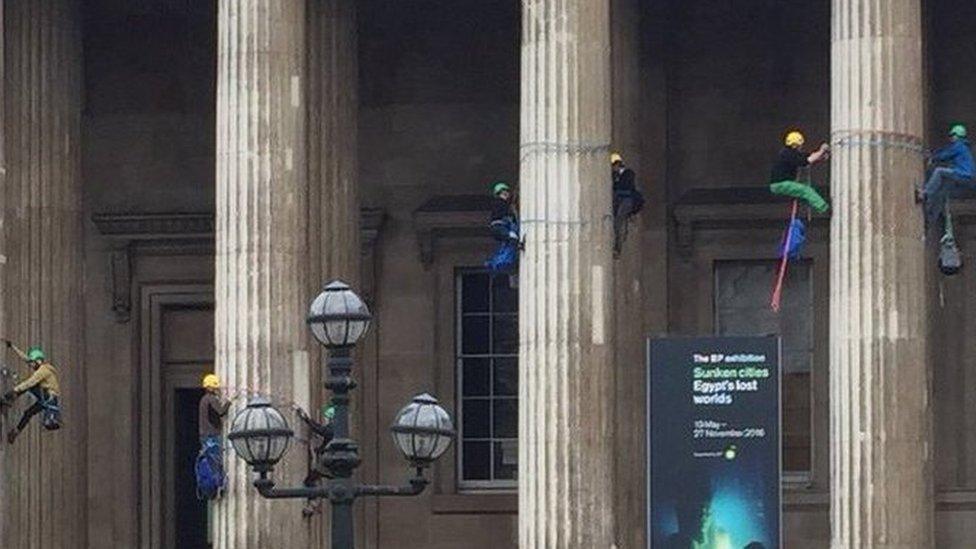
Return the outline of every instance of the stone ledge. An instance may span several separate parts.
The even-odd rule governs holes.
[[[679,248],[687,252],[693,245],[696,231],[712,229],[763,229],[782,226],[789,214],[791,198],[773,195],[766,186],[751,187],[700,188],[687,191],[675,203],[672,211],[677,226],[676,239]],[[824,226],[828,224],[830,212],[823,214],[813,214],[813,226]],[[830,195],[829,187],[815,186],[818,192],[825,197]]]
[[[123,323],[129,321],[131,310],[131,298],[130,294],[132,255],[137,246],[141,253],[150,253],[155,248],[157,253],[168,254],[193,252],[212,255],[214,246],[215,214],[208,212],[193,213],[151,213],[129,214],[95,213],[91,218],[100,234],[108,238],[113,243],[110,255],[110,273],[112,280],[112,308],[118,322]],[[377,208],[361,208],[360,214],[361,255],[366,256],[372,253],[385,219],[385,211]]]
[[[418,243],[421,262],[428,268],[433,262],[436,240],[440,238],[490,238],[488,223],[491,207],[491,197],[484,195],[440,195],[432,198],[413,212],[414,227]]]
[[[432,498],[432,510],[434,514],[518,514],[518,494],[513,492],[492,494],[486,493],[435,494]]]

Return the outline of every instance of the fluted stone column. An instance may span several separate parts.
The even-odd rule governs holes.
[[[269,396],[290,420],[294,418],[287,406],[295,399],[295,388],[307,387],[308,361],[306,325],[308,245],[306,239],[307,208],[306,167],[305,43],[306,13],[304,0],[221,0],[218,4],[218,59],[216,193],[216,370],[229,388]],[[215,547],[219,549],[258,548],[305,548],[308,543],[308,525],[301,520],[301,500],[268,501],[260,497],[251,484],[251,476],[238,458],[227,456],[228,492],[216,506]],[[301,447],[293,447],[286,462],[278,465],[273,477],[283,485],[296,485],[302,480],[306,454]]]
[[[613,444],[611,437],[613,370],[613,307],[609,289],[613,279],[611,251],[612,229],[608,160],[610,133],[610,73],[609,0],[528,0],[523,3],[520,142],[520,196],[525,248],[520,264],[520,298],[519,531],[521,548],[609,548],[614,541]]]
[[[59,432],[42,431],[38,415],[12,448],[5,443],[2,453],[3,479],[1,509],[4,527],[0,546],[23,548],[75,548],[86,543],[86,400],[83,338],[81,176],[80,149],[81,82],[81,42],[78,4],[71,0],[7,0],[4,35],[5,78],[4,83],[5,152],[8,167],[3,189],[3,256],[0,260],[3,284],[3,335],[23,345],[41,345],[60,372],[64,426]],[[4,362],[24,379],[30,372],[7,349],[1,349],[5,354]],[[6,413],[4,428],[11,427],[30,400],[24,396],[13,410]]]
[[[360,246],[357,147],[357,90],[358,74],[355,7],[355,0],[317,0],[308,4],[308,161],[310,273],[307,295],[309,300],[320,292],[323,284],[334,279],[342,279],[360,293]],[[316,409],[328,397],[322,386],[322,366],[325,356],[321,350],[312,354],[312,384]],[[327,504],[314,520],[318,523],[313,530],[313,546],[320,547],[328,539],[329,515]],[[350,413],[350,429],[354,439],[360,433],[363,391],[353,392]],[[361,524],[361,513],[356,512]],[[357,529],[357,539],[362,537]]]
[[[926,294],[921,211],[912,201],[912,188],[922,180],[921,136],[923,129],[921,26],[920,0],[833,0],[832,47],[832,125],[834,146],[831,180],[834,210],[831,227],[831,348],[830,360],[832,547],[928,548],[934,546],[931,427],[926,356]]]

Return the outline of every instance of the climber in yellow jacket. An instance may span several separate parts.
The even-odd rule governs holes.
[[[25,353],[14,345],[9,340],[5,340],[5,344],[10,348],[32,368],[33,374],[2,396],[3,405],[11,405],[21,394],[28,393],[35,397],[35,402],[23,413],[16,427],[7,432],[7,442],[13,444],[16,438],[34,416],[42,412],[42,422],[45,429],[55,430],[61,427],[59,399],[60,395],[60,387],[57,370],[46,358],[45,352],[39,347],[32,347]]]

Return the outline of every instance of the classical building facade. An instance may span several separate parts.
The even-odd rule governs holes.
[[[365,295],[376,318],[357,356],[354,429],[363,453],[362,481],[392,484],[409,474],[387,431],[396,411],[415,393],[434,393],[456,418],[459,439],[431,473],[432,485],[421,497],[357,502],[356,536],[363,548],[645,548],[646,336],[782,334],[784,343],[784,535],[787,547],[971,548],[976,538],[976,436],[965,421],[975,413],[976,348],[968,330],[976,305],[971,265],[953,279],[939,276],[911,190],[923,178],[923,148],[939,145],[950,122],[976,123],[975,49],[976,5],[950,0],[766,0],[751,2],[688,2],[677,0],[415,0],[2,0],[2,206],[0,335],[44,346],[62,373],[65,428],[53,434],[34,427],[0,453],[0,544],[16,548],[325,548],[328,515],[302,518],[301,503],[259,499],[240,463],[228,456],[230,489],[210,510],[196,499],[192,476],[200,377],[215,368],[240,409],[247,395],[266,394],[282,405],[321,402],[321,353],[303,323],[308,304],[326,279],[343,278]],[[772,314],[767,303],[787,205],[764,190],[770,164],[788,127],[834,145],[829,167],[813,167],[810,178],[832,195],[832,213],[813,217],[807,250],[787,281],[782,313]],[[525,241],[517,287],[482,268],[493,247],[486,227],[489,184],[499,179],[518,185]],[[617,258],[612,253],[608,154],[618,150],[637,173],[647,202]],[[961,199],[953,207],[963,251],[976,250],[976,203]],[[309,456],[299,439],[276,474],[283,484],[298,484]],[[6,429],[21,407],[2,417]]]

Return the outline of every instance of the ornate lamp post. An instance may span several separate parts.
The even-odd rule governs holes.
[[[414,475],[401,486],[367,485],[354,482],[351,476],[360,463],[358,444],[349,438],[348,410],[351,390],[356,386],[351,374],[353,366],[351,351],[368,330],[372,316],[360,297],[341,281],[332,281],[312,302],[307,321],[314,336],[329,351],[328,374],[325,385],[333,394],[332,403],[336,411],[333,423],[334,437],[328,445],[318,466],[328,472],[330,477],[319,486],[311,487],[278,488],[271,476],[275,465],[287,451],[292,433],[281,413],[266,399],[255,398],[235,416],[228,436],[238,456],[249,464],[256,474],[254,485],[262,496],[270,499],[293,498],[328,498],[332,506],[332,549],[354,549],[352,505],[358,496],[411,496],[420,494],[428,483],[423,471],[449,448],[454,436],[453,424],[449,415],[430,394],[417,395],[398,413],[391,429],[395,443],[415,470]]]

